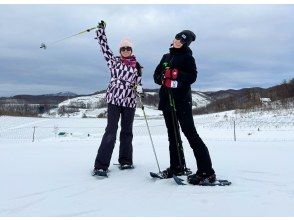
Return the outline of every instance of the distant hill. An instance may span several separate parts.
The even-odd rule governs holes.
[[[66,97],[74,97],[79,96],[75,93],[71,92],[66,91],[68,92],[61,92],[54,94],[46,94],[43,96],[52,96],[57,97],[55,96]]]
[[[97,92],[92,95],[75,97],[62,102],[59,104],[57,109],[52,109],[46,116],[52,115],[54,116],[58,115],[65,116],[63,115],[72,116],[83,115],[83,117],[88,117],[89,115],[92,117],[106,117],[106,111],[101,112],[102,111],[96,111],[96,109],[100,109],[104,108],[106,110],[107,104],[105,98],[105,91],[100,91],[102,92]],[[157,107],[159,100],[158,90],[146,89],[144,92],[145,96],[142,103],[150,108],[157,109]],[[198,108],[203,107],[210,103],[211,99],[206,95],[200,92],[194,91],[192,93],[192,102],[193,108]]]
[[[212,99],[211,103],[204,107],[193,110],[194,114],[200,114],[217,112],[230,110],[241,109],[249,109],[261,107],[265,105],[264,101],[265,99],[270,100],[270,103],[266,103],[266,107],[274,108],[278,106],[281,108],[286,108],[293,105],[294,97],[294,83],[293,79],[288,82],[282,84],[267,88],[266,89],[257,87],[249,88],[245,88],[237,90],[230,89],[213,92],[203,92],[207,95]]]
[[[0,100],[0,104],[3,103],[10,104],[10,103],[29,104],[44,104],[57,105],[61,102],[69,98],[75,97],[79,95],[76,94],[71,92],[61,92],[54,94],[34,95],[27,95],[25,94],[21,95],[17,95],[10,97],[1,97]]]
[[[69,92],[61,92],[59,93],[54,94],[36,95],[17,95],[10,97],[1,97],[0,100],[0,115],[24,116],[38,116],[38,115],[48,111],[53,108],[56,108],[60,102],[64,102],[63,101],[73,97],[78,96],[77,94]]]
[[[250,109],[263,106],[266,99],[266,105],[270,107],[269,102],[274,103],[282,108],[286,107],[293,104],[294,94],[294,79],[269,88],[262,88],[256,87],[248,88],[244,88],[236,90],[232,89],[216,91],[198,92],[200,91],[192,91],[192,98],[193,114],[201,114],[217,112],[238,109]],[[99,114],[102,118],[105,111],[94,111],[92,110],[106,108],[107,105],[105,99],[105,90],[101,90],[88,95],[80,95],[70,92],[62,92],[54,94],[36,95],[18,95],[11,97],[4,97],[0,98],[0,115],[10,115],[33,116],[37,116],[44,113],[49,114],[53,112],[55,115],[76,114],[87,111],[92,111],[91,115]],[[143,100],[143,104],[156,110],[159,102],[159,89],[144,89],[145,97]]]

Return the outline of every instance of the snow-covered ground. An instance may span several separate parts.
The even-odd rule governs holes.
[[[106,119],[56,118],[24,118],[1,116],[0,121],[0,171],[1,175],[0,190],[0,216],[162,216],[294,216],[294,164],[293,160],[294,150],[294,115],[292,110],[275,112],[256,112],[244,114],[234,114],[234,111],[193,117],[200,136],[205,140],[209,149],[217,176],[232,181],[232,185],[227,187],[204,187],[188,185],[184,186],[177,186],[173,180],[154,180],[149,175],[149,171],[158,171],[143,117],[136,117],[134,124],[134,162],[136,166],[134,170],[121,171],[114,165],[110,166],[109,178],[101,180],[91,176],[90,174],[106,123]],[[157,152],[161,168],[165,168],[169,166],[168,143],[163,118],[151,116],[149,122],[153,139]],[[195,172],[196,166],[192,151],[189,147],[187,140],[183,137],[187,165]],[[114,151],[111,164],[117,162],[119,146],[119,140]],[[233,121],[236,125],[236,140],[234,142]],[[35,127],[34,142],[32,142],[33,132]],[[57,135],[64,131],[66,135]]]

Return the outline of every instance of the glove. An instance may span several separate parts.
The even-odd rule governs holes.
[[[177,70],[179,69],[172,69],[171,72],[171,77],[173,80],[177,79],[179,71]]]
[[[171,69],[170,68],[166,68],[164,71],[163,75],[165,76],[163,78],[165,79],[166,78],[170,79],[171,77]]]
[[[177,88],[178,84],[179,83],[175,80],[172,80],[168,78],[166,78],[162,81],[162,85],[166,87],[167,88]]]
[[[106,24],[102,19],[101,22],[98,23],[98,28],[100,28],[105,29],[106,25]]]
[[[166,68],[164,72],[164,78],[166,78],[173,79],[173,80],[177,79],[178,75],[178,71],[179,73],[178,69],[174,69]]]
[[[143,94],[143,89],[141,85],[137,85],[136,88],[136,92],[139,94]]]
[[[141,98],[145,98],[145,97],[142,86],[141,85],[137,85],[135,88],[136,92]]]

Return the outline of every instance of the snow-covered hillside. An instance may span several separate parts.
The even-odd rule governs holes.
[[[105,97],[105,93],[100,93],[94,95],[77,97],[69,99],[65,101],[60,103],[56,109],[52,109],[49,114],[44,114],[43,117],[75,117],[79,118],[84,117],[89,117],[96,118],[100,116],[102,117],[105,116],[106,110],[105,106],[106,104]],[[197,108],[205,106],[210,103],[210,98],[204,94],[199,92],[192,92],[192,102],[193,108]],[[155,116],[161,115],[161,111],[158,111],[156,107],[146,105],[146,111]],[[70,109],[74,108],[74,112],[63,114],[62,115],[58,114],[61,108]],[[147,95],[155,95],[159,93],[153,92],[146,92]],[[138,112],[137,110],[136,115],[141,115],[139,110]]]
[[[211,102],[211,98],[204,94],[204,93],[193,91],[192,94],[192,102],[193,108],[198,108],[203,107],[207,105]]]
[[[119,148],[119,133],[110,168],[109,178],[100,180],[90,175],[94,161],[106,124],[106,119],[92,118],[30,118],[1,116],[0,121],[0,171],[1,175],[0,188],[0,217],[21,216],[75,216],[79,217],[88,216],[191,216],[263,216],[293,216],[294,193],[293,189],[294,179],[293,145],[294,141],[294,109],[275,112],[266,112],[236,113],[234,111],[198,116],[194,117],[195,124],[200,135],[206,143],[210,151],[214,168],[218,177],[231,180],[233,185],[226,187],[204,187],[188,185],[184,186],[176,185],[172,179],[162,180],[154,180],[149,175],[150,171],[158,171],[143,116],[135,118],[134,125],[134,170],[121,171],[112,163],[117,163]],[[161,169],[167,168],[169,164],[167,132],[162,117],[147,116]],[[182,136],[187,165],[194,173],[197,166],[187,140]],[[233,123],[235,120],[237,138],[234,142]],[[33,134],[35,138],[32,143]]]
[[[105,93],[99,93],[101,94],[97,94],[89,96],[83,96],[69,99],[65,101],[60,103],[58,106],[58,107],[67,106],[86,107],[89,108],[95,108],[99,106],[101,102],[103,102],[105,98]]]

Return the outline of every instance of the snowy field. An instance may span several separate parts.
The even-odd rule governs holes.
[[[294,150],[294,118],[293,111],[279,111],[281,112],[236,114],[229,112],[199,116],[194,117],[195,124],[200,135],[206,143],[210,151],[214,168],[218,177],[231,180],[233,185],[225,187],[177,186],[173,180],[154,180],[149,175],[149,171],[158,171],[143,117],[137,117],[134,123],[134,162],[136,166],[134,170],[121,171],[114,165],[110,166],[109,178],[101,180],[90,175],[96,154],[106,123],[106,119],[56,118],[24,118],[1,116],[0,121],[0,171],[1,175],[0,200],[0,217],[24,216],[176,216],[294,216],[294,164],[293,160]],[[165,169],[169,165],[168,146],[166,131],[163,119],[159,115],[150,118],[149,122],[161,169]],[[196,164],[187,140],[183,137],[187,166],[196,172]],[[111,164],[117,162],[119,140],[114,151]],[[235,126],[236,141],[234,141],[234,120]]]

